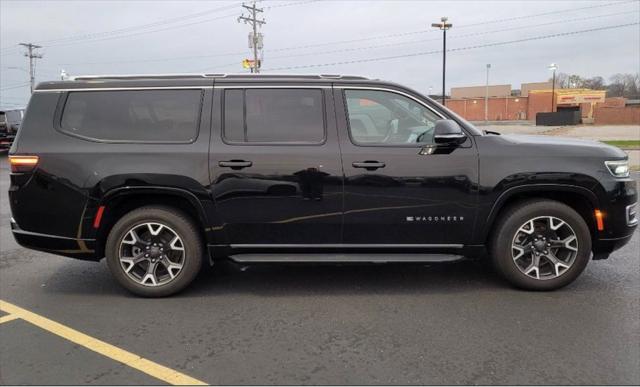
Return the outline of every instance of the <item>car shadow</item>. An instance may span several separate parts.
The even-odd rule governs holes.
[[[174,296],[184,298],[236,294],[253,294],[271,297],[317,295],[398,294],[442,293],[477,291],[483,289],[502,289],[510,287],[492,269],[488,261],[482,260],[463,260],[454,262],[421,264],[413,263],[357,264],[294,264],[268,263],[245,265],[226,260],[216,263],[213,267],[203,269],[194,282],[182,292]],[[104,261],[97,263],[70,261],[51,274],[47,281],[47,292],[76,294],[112,295],[116,294],[129,295],[129,293],[119,286],[112,277]]]
[[[220,263],[208,273],[203,272],[182,296],[187,297],[211,294],[240,293],[250,293],[269,296],[308,295],[325,294],[329,295],[382,293],[387,294],[446,293],[474,290],[481,288],[501,288],[508,286],[492,271],[488,261],[463,260],[454,262],[421,264],[413,263],[359,264],[263,264],[244,265],[226,261]]]

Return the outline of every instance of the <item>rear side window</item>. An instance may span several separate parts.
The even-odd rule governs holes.
[[[202,101],[202,90],[144,90],[110,91],[89,91],[69,92],[62,114],[60,125],[62,131],[74,135],[103,141],[162,142],[191,142],[197,137]]]
[[[225,91],[224,102],[224,136],[227,141],[246,143],[297,143],[314,144],[322,143],[325,138],[325,131],[323,97],[322,89],[230,89]]]

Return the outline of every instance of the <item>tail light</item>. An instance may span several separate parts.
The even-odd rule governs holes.
[[[11,172],[16,173],[21,173],[30,172],[34,170],[39,161],[39,157],[35,155],[9,155],[9,160]]]

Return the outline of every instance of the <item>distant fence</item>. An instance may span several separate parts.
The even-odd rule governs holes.
[[[547,126],[570,125],[576,125],[580,124],[581,120],[581,111],[559,111],[557,112],[542,112],[536,114],[536,125],[541,126]]]

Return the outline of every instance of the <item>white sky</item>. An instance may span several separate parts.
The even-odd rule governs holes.
[[[249,26],[236,21],[242,10],[238,1],[20,1],[0,0],[0,106],[9,107],[27,103],[29,94],[26,71],[27,61],[17,43],[32,42],[42,45],[43,59],[37,61],[37,81],[59,79],[61,68],[72,74],[203,72],[243,72],[240,61],[251,56],[247,41]],[[443,34],[429,25],[447,15],[454,28],[448,32],[447,47],[453,49],[633,23],[640,20],[640,1],[375,1],[316,1],[285,0],[260,2],[267,24],[262,28],[265,44],[263,69],[333,63],[441,50]],[[547,66],[553,62],[559,64],[559,71],[588,77],[598,75],[608,78],[615,73],[635,73],[640,71],[640,27],[636,24],[631,26],[530,41],[449,52],[447,56],[447,93],[452,86],[484,85],[486,64],[491,63],[490,83],[520,87],[520,83],[546,80],[550,76]],[[441,91],[441,53],[437,53],[394,59],[267,72],[322,73],[363,75],[399,82],[425,93]],[[285,48],[314,45],[308,48]],[[153,23],[150,27],[138,28]]]

